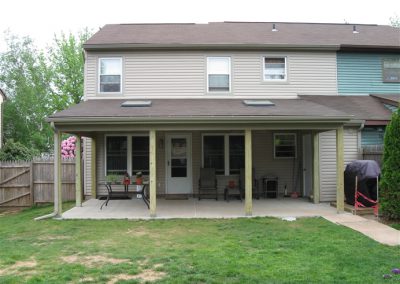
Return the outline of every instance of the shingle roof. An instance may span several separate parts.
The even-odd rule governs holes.
[[[261,118],[276,117],[280,119],[295,117],[301,117],[319,119],[329,119],[340,118],[351,119],[350,115],[338,110],[316,103],[307,100],[299,99],[273,99],[274,106],[248,106],[240,99],[153,99],[150,107],[121,107],[121,104],[128,100],[114,99],[96,99],[89,100],[73,106],[66,110],[57,113],[49,117],[49,122],[60,119],[91,118],[108,118],[111,120],[115,119],[128,118],[132,119],[137,118],[174,118],[183,120],[194,117],[217,119],[223,117],[232,117],[232,119],[239,119],[249,117],[257,117]]]
[[[388,109],[378,100],[371,96],[346,96],[342,95],[338,96],[324,96],[302,95],[301,98],[308,101],[323,105],[327,107],[335,109],[340,110],[348,114],[352,114],[356,120],[374,120],[389,121],[391,118],[392,112]]]
[[[384,103],[386,103],[390,105],[398,107],[400,103],[400,86],[399,89],[399,94],[371,94],[371,96],[375,97]]]
[[[294,46],[347,47],[382,47],[400,49],[400,29],[389,26],[381,25],[326,24],[320,23],[281,23],[259,22],[215,22],[206,24],[114,24],[106,25],[89,39],[84,46],[88,49],[96,47],[125,45],[127,47],[138,47],[144,45],[162,45],[166,46],[193,45],[211,46],[226,45],[249,45],[265,47],[272,46]],[[272,31],[274,23],[277,31]],[[353,33],[354,25],[358,33]]]

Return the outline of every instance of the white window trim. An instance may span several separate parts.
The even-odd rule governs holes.
[[[295,133],[287,133],[284,132],[280,133],[274,133],[273,136],[273,151],[274,159],[296,159],[297,157],[297,134]],[[278,135],[290,135],[294,136],[295,154],[295,156],[293,157],[276,157],[275,137]]]
[[[98,63],[97,67],[98,71],[98,76],[97,81],[98,79],[97,85],[99,95],[100,94],[122,94],[123,84],[122,86],[123,76],[123,61],[122,57],[99,57],[98,59]],[[120,91],[118,92],[101,92],[100,84],[101,66],[101,60],[106,60],[108,59],[119,59],[121,68],[121,74],[107,74],[110,75],[120,75]]]
[[[262,59],[262,78],[264,82],[288,82],[288,63],[287,56],[279,56],[273,55],[275,56],[263,56]],[[285,62],[285,79],[266,79],[265,76],[266,75],[265,60],[267,58],[283,58]]]
[[[106,178],[107,174],[107,137],[127,137],[127,170],[128,174],[133,175],[132,170],[132,137],[147,137],[150,135],[148,134],[131,134],[122,133],[118,134],[108,134],[104,135],[104,166],[105,164],[104,171],[104,175]]]
[[[201,164],[203,168],[204,166],[204,136],[223,136],[224,138],[224,166],[225,164],[224,172],[224,176],[230,176],[230,171],[229,150],[229,137],[232,136],[244,136],[244,134],[242,133],[202,133],[201,138]]]
[[[207,56],[206,61],[207,66],[206,67],[207,70],[206,75],[206,80],[207,84],[206,89],[207,93],[212,94],[228,94],[232,92],[231,85],[232,76],[231,61],[231,56]],[[211,58],[226,58],[228,59],[229,69],[229,90],[227,91],[209,91],[209,59]]]

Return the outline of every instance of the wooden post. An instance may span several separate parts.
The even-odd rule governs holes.
[[[253,180],[252,173],[252,133],[251,129],[246,129],[245,132],[245,215],[247,216],[251,216],[252,214],[252,184]]]
[[[150,185],[149,183],[150,188],[149,192],[150,198],[150,216],[152,217],[156,217],[156,187],[157,189],[156,182],[156,132],[153,128],[151,131],[150,129],[150,139],[149,143],[150,153]]]
[[[31,206],[33,206],[35,202],[34,195],[34,166],[34,162],[32,161],[31,160],[30,165],[30,196]]]
[[[81,164],[81,137],[76,135],[75,161],[75,177],[76,201],[76,206],[81,207],[82,205],[82,187]]]
[[[97,198],[97,186],[96,179],[97,181],[96,172],[96,166],[97,168],[96,161],[96,140],[97,139],[93,138],[91,140],[91,194],[92,198]]]
[[[336,147],[337,177],[337,193],[336,191],[337,198],[336,203],[337,201],[337,212],[339,213],[344,212],[344,133],[343,126],[336,128]]]
[[[320,201],[320,169],[319,158],[320,160],[319,153],[319,133],[317,132],[313,132],[313,202],[315,203],[319,203]]]
[[[57,130],[55,130],[54,137],[54,200],[55,212],[57,213],[57,217],[61,217],[62,211],[62,180],[61,159],[61,132]]]

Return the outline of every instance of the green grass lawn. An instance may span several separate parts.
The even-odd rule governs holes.
[[[292,223],[272,218],[264,218],[221,220],[176,220],[130,221],[121,220],[99,221],[59,221],[55,220],[33,221],[33,218],[51,212],[52,207],[42,207],[0,217],[0,283],[141,283],[153,281],[159,283],[355,283],[400,282],[400,275],[393,275],[392,279],[384,280],[382,275],[390,272],[392,268],[400,266],[400,247],[390,247],[382,245],[350,229],[332,224],[320,218],[303,218]]]

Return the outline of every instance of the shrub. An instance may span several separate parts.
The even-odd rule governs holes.
[[[380,185],[380,197],[381,211],[384,217],[392,219],[400,219],[400,109],[392,115],[392,119],[389,125],[387,126],[384,139],[384,147],[383,162],[382,175]]]
[[[39,154],[37,150],[35,149],[30,149],[24,145],[19,142],[15,142],[11,139],[10,139],[5,142],[4,146],[0,149],[0,160],[3,161],[24,160],[28,161],[33,159],[33,158]]]

